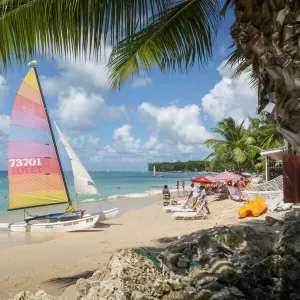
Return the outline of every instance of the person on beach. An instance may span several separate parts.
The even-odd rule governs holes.
[[[170,200],[170,195],[171,197],[170,192],[167,185],[164,185],[164,187],[162,191],[164,201],[165,200]]]
[[[197,188],[197,186],[196,188],[193,182],[191,185],[191,191],[189,197],[190,198],[192,199],[192,207],[194,210],[197,203],[199,195]]]
[[[203,200],[204,206],[206,209],[208,214],[210,214],[210,211],[208,207],[208,199],[206,193],[205,188],[204,186],[200,186],[200,192],[201,190],[200,198],[202,202]]]
[[[179,196],[179,181],[177,181],[177,184],[176,184],[178,196]]]
[[[186,182],[182,181],[182,185],[183,193],[185,192],[185,183]]]
[[[238,188],[239,198],[240,203],[242,200],[242,191],[245,187],[246,186],[244,181],[242,176],[238,182],[237,180],[237,184],[236,182]]]

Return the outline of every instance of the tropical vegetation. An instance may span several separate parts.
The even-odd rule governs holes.
[[[198,160],[200,161],[193,160],[189,160],[191,161],[183,162],[179,161],[175,162],[149,162],[148,165],[148,171],[152,171],[155,165],[155,167],[157,172],[195,172],[204,171],[208,164],[205,160]]]
[[[210,167],[213,171],[217,165],[217,169],[225,165],[227,169],[235,170],[239,172],[253,170],[263,167],[261,163],[263,159],[259,153],[263,150],[283,146],[284,143],[282,135],[278,131],[278,125],[271,120],[269,114],[263,114],[258,118],[253,118],[249,117],[247,121],[248,125],[246,126],[244,121],[238,123],[230,117],[218,122],[217,127],[211,130],[219,137],[212,139],[207,139],[204,143],[207,147],[212,149],[214,151],[206,159],[210,158]],[[229,162],[232,165],[228,165]]]
[[[245,71],[249,71],[257,84],[259,103],[258,112],[263,111],[267,104],[277,104],[271,108],[273,120],[279,123],[278,129],[287,141],[296,149],[300,148],[300,124],[299,120],[300,110],[298,103],[300,96],[299,60],[300,46],[298,42],[300,33],[298,29],[299,15],[298,0],[280,0],[274,1],[248,0],[242,1],[230,0],[73,0],[0,0],[0,64],[5,68],[16,62],[23,63],[38,53],[45,56],[72,54],[75,58],[80,55],[89,58],[99,59],[108,42],[113,48],[109,63],[111,87],[119,87],[129,78],[138,74],[148,72],[154,67],[163,72],[181,71],[186,72],[195,65],[203,66],[212,58],[213,46],[221,21],[220,15],[225,15],[227,9],[232,9],[236,17],[234,24],[230,27],[230,33],[234,41],[233,51],[228,60],[228,64],[237,68],[236,76]]]
[[[209,148],[212,149],[212,153],[205,160],[181,162],[180,161],[172,163],[164,162],[161,163],[157,162],[148,163],[148,169],[150,172],[155,164],[157,171],[175,172],[180,171],[201,171],[205,170],[217,172],[227,170],[238,172],[247,171],[263,171],[265,165],[264,158],[260,154],[261,150],[284,146],[283,136],[278,131],[278,125],[271,120],[269,114],[263,114],[258,118],[249,117],[246,121],[238,123],[230,117],[218,122],[217,127],[212,129],[213,132],[217,138],[205,140],[204,144]]]

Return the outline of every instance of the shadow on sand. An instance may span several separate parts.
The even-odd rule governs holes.
[[[87,278],[91,277],[96,270],[95,268],[94,270],[90,271],[86,271],[72,276],[64,277],[58,277],[50,279],[49,280],[44,283],[55,285],[59,288],[66,288],[69,286],[76,284],[77,280],[81,278]]]

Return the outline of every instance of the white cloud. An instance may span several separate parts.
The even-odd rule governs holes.
[[[141,87],[147,86],[148,84],[152,83],[152,80],[148,77],[136,77],[138,78],[134,78],[132,83],[132,87],[136,88]]]
[[[149,137],[146,141],[134,136],[134,131],[132,125],[126,124],[114,130],[111,145],[107,145],[103,147],[97,147],[94,154],[90,156],[90,162],[97,163],[111,161],[131,162],[133,163],[142,162],[146,163],[152,160],[169,160],[173,158],[180,160],[184,160],[189,159],[191,154],[196,152],[198,157],[207,150],[201,146],[203,141],[211,136],[202,124],[200,118],[200,108],[196,105],[191,105],[180,108],[175,106],[159,107],[153,105],[149,103],[143,103],[138,108],[137,114],[139,118],[146,126],[149,133]],[[201,156],[206,156],[206,153]]]
[[[10,118],[9,116],[5,115],[0,115],[0,136],[7,135],[9,134]]]
[[[124,124],[123,126],[114,130],[113,137],[113,146],[116,152],[121,153],[119,154],[133,153],[137,153],[141,148],[141,140],[135,140],[132,135],[131,133],[132,129],[132,126],[128,124]]]
[[[98,117],[100,117],[108,121],[126,115],[126,110],[124,106],[120,106],[116,107],[112,106],[107,106],[103,98],[94,94],[89,94],[82,89],[77,88],[71,88],[68,93],[60,93],[58,99],[57,107],[54,111],[54,116],[58,118],[59,122],[63,127],[63,128],[77,130],[87,130],[96,128],[99,126]]]
[[[221,81],[217,83],[211,91],[202,98],[202,107],[214,120],[219,121],[226,117],[231,117],[237,121],[240,122],[250,116],[256,115],[257,101],[257,96],[256,92],[252,90],[248,82],[247,75],[242,75],[237,79],[232,79],[230,78],[234,70],[228,68],[224,68],[225,62],[223,62],[217,69],[222,77]]]
[[[185,154],[192,153],[194,151],[194,147],[190,145],[184,145],[180,143],[178,143],[177,148],[178,146],[178,151],[181,153],[187,153]]]
[[[101,53],[99,62],[91,58],[91,60],[86,60],[82,57],[78,57],[70,56],[69,58],[61,59],[57,59],[59,74],[51,77],[41,76],[41,79],[44,93],[49,96],[55,96],[62,92],[68,92],[72,88],[77,88],[79,87],[90,92],[99,93],[103,94],[109,87],[106,63],[111,52],[111,47],[106,46],[104,51]]]
[[[199,144],[211,136],[202,124],[200,118],[200,107],[196,105],[190,105],[180,108],[173,105],[165,107],[157,107],[149,103],[143,103],[138,108],[138,114],[141,120],[148,128],[151,134],[155,136],[160,140],[169,139],[176,143],[180,143],[184,145],[188,145]]]

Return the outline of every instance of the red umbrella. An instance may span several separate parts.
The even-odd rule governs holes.
[[[194,183],[196,182],[199,183],[208,184],[213,183],[205,177],[203,176],[199,176],[201,177],[198,177],[194,179],[190,180]]]

